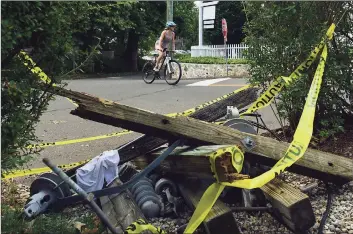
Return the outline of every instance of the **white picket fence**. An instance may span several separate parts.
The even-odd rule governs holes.
[[[215,57],[225,57],[226,51],[227,51],[228,58],[236,59],[240,59],[245,58],[244,53],[245,50],[248,49],[248,46],[244,44],[226,44],[226,49],[224,45],[213,45],[195,46],[191,46],[191,57],[202,57],[206,56]]]

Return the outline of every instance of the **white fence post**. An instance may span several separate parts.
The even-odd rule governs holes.
[[[225,50],[224,45],[205,45],[201,46],[192,46],[191,49],[191,57],[202,57],[206,56],[215,57],[223,57],[226,55],[224,54]],[[227,44],[227,49],[228,58],[233,59],[241,59],[245,58],[244,53],[245,50],[249,48],[247,45],[243,44]]]

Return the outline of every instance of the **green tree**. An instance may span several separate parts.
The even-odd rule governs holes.
[[[348,11],[336,28],[334,38],[329,44],[329,53],[317,106],[314,129],[316,134],[324,138],[331,136],[338,132],[343,131],[345,123],[352,115],[352,105],[346,95],[352,95],[353,90],[352,81],[353,41],[351,36],[353,32],[352,17],[352,2],[249,2],[246,5],[246,12],[250,20],[246,25],[246,42],[249,46],[248,55],[251,62],[251,83],[259,83],[266,87],[274,78],[282,75],[287,76],[305,59],[313,48],[320,40],[332,22],[337,23],[347,9]],[[305,75],[299,79],[291,86],[282,91],[278,98],[278,108],[280,116],[289,122],[292,130],[296,129],[316,67],[315,62]]]
[[[41,115],[45,110],[53,96],[39,89],[41,81],[27,69],[17,55],[22,49],[31,48],[31,58],[52,78],[55,83],[60,83],[60,79],[70,72],[81,63],[86,60],[88,55],[94,52],[94,47],[100,40],[101,44],[100,50],[115,50],[121,60],[126,62],[121,64],[128,71],[136,71],[138,63],[138,51],[145,46],[144,41],[159,32],[165,20],[165,3],[160,2],[64,2],[1,2],[2,22],[2,36],[1,40],[2,48],[2,75],[1,79],[2,89],[2,169],[9,169],[21,166],[28,161],[35,152],[26,148],[29,143],[38,142],[35,132],[35,127]]]
[[[173,17],[176,24],[177,24],[176,35],[179,36],[184,39],[184,46],[189,49],[190,49],[192,45],[196,45],[197,44],[198,36],[198,11],[196,7],[195,9],[195,5],[194,2],[184,1],[176,1],[173,6],[174,8],[174,15]]]
[[[1,27],[2,34],[1,41],[2,49],[1,53],[2,57],[1,86],[1,100],[2,104],[1,109],[2,124],[1,131],[2,136],[1,143],[1,155],[2,169],[11,169],[22,165],[29,160],[35,151],[25,148],[29,143],[39,141],[35,134],[35,127],[38,122],[40,117],[47,107],[49,100],[53,99],[51,94],[40,91],[39,86],[41,81],[26,68],[21,60],[17,56],[21,49],[32,48],[32,56],[39,66],[43,68],[49,76],[56,77],[70,70],[71,66],[67,67],[68,55],[73,52],[75,44],[72,37],[73,33],[77,31],[85,30],[87,3],[83,2],[1,2],[1,8],[2,18]],[[57,78],[55,82],[60,82]]]
[[[95,37],[101,38],[102,42],[101,50],[114,50],[116,58],[110,61],[105,61],[108,71],[114,72],[121,71],[138,71],[138,59],[140,54],[149,48],[154,41],[153,37],[159,34],[165,20],[165,16],[166,6],[165,2],[122,2],[118,4],[113,4],[110,2],[89,2],[90,6],[96,9],[89,14],[90,19],[88,32],[82,32],[80,38],[84,41],[85,47],[89,47]]]

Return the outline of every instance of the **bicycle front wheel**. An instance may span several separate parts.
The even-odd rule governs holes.
[[[176,60],[170,60],[169,62],[169,66],[170,70],[169,72],[168,65],[165,65],[164,73],[164,77],[166,81],[169,85],[176,85],[180,80],[182,75],[182,71],[181,66]]]
[[[145,83],[150,84],[155,80],[155,76],[154,73],[155,73],[153,69],[154,67],[154,63],[150,62],[149,62],[145,63],[145,64],[142,69],[143,75],[143,79]]]

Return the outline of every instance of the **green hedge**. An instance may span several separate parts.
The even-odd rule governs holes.
[[[206,64],[226,64],[226,62],[225,58],[217,57],[191,57],[191,55],[189,53],[188,55],[182,54],[178,54],[173,56],[181,63],[187,63]],[[228,64],[248,64],[249,62],[248,60],[244,59],[228,59]]]

